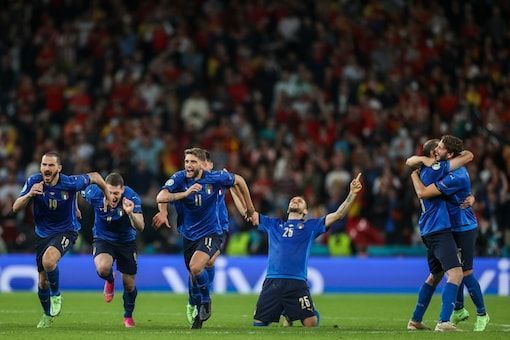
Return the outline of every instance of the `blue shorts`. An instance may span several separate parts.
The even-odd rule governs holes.
[[[446,272],[451,269],[457,267],[461,267],[460,256],[457,250],[457,246],[453,237],[452,232],[449,230],[423,236],[422,239],[427,248],[427,259],[430,273],[435,274]]]
[[[190,271],[189,264],[193,255],[197,251],[201,251],[208,254],[211,258],[217,251],[221,251],[221,246],[224,239],[224,234],[211,234],[194,241],[188,239],[184,237],[183,238],[184,257],[186,268]]]
[[[36,235],[36,260],[38,272],[43,272],[44,268],[42,264],[42,258],[44,254],[48,247],[53,246],[60,252],[61,256],[64,256],[67,251],[72,248],[78,236],[78,233],[74,231],[68,231],[60,233],[44,238],[42,238]]]
[[[283,311],[285,311],[285,314],[291,321],[298,320],[302,321],[307,318],[315,316],[315,308],[306,282],[302,280],[282,278],[266,278],[263,284],[262,290],[258,299],[254,316],[254,320],[260,321],[266,324],[273,322],[278,322]]]
[[[134,241],[127,243],[115,243],[105,240],[96,238],[93,242],[93,253],[94,259],[98,254],[106,253],[112,256],[114,260],[117,264],[117,270],[124,274],[132,275],[136,275],[137,271],[137,249],[136,242]]]
[[[461,262],[463,271],[467,271],[473,269],[473,261],[475,253],[475,249],[476,241],[478,233],[478,229],[473,229],[468,231],[458,232],[453,232],[453,236],[455,240],[457,247],[461,257]]]

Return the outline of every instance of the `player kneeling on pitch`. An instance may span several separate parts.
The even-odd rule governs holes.
[[[314,327],[319,325],[319,315],[314,306],[307,283],[307,262],[310,254],[311,244],[315,238],[325,232],[328,227],[346,215],[362,186],[360,180],[361,173],[350,183],[350,192],[345,200],[336,211],[320,218],[310,219],[305,220],[307,209],[307,203],[300,195],[291,199],[288,208],[288,217],[287,221],[277,218],[272,218],[255,212],[251,218],[252,224],[258,226],[258,230],[268,234],[269,241],[268,264],[267,274],[256,307],[253,324],[255,326],[266,326],[273,322],[278,322],[283,312],[288,321],[300,320],[305,327]]]

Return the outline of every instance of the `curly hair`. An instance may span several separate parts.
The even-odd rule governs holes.
[[[450,135],[445,135],[441,137],[441,141],[442,141],[448,153],[453,153],[454,157],[458,156],[464,149],[463,141],[457,137]]]

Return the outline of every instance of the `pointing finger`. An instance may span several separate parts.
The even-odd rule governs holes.
[[[358,173],[357,177],[355,179],[359,181],[360,179],[361,173],[362,172]]]

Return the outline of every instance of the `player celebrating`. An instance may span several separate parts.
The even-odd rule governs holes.
[[[124,185],[124,181],[121,175],[117,173],[111,173],[105,178],[107,189],[111,196],[111,202],[105,207],[105,200],[103,192],[95,185],[88,186],[82,194],[86,201],[93,206],[95,214],[93,233],[94,237],[93,250],[94,262],[98,275],[105,280],[104,291],[104,302],[111,302],[114,296],[114,278],[112,266],[115,260],[117,263],[117,268],[121,273],[124,289],[123,297],[124,305],[124,325],[129,328],[136,326],[132,316],[138,291],[135,285],[135,276],[137,272],[137,260],[136,231],[142,232],[144,228],[144,222],[140,197],[129,187]]]
[[[219,221],[222,231],[222,241],[219,249],[211,258],[208,262],[205,269],[209,280],[209,290],[211,290],[215,274],[214,262],[224,248],[227,240],[229,224],[228,213],[227,207],[225,201],[225,194],[228,188],[220,188],[218,192],[218,213]],[[201,304],[194,297],[198,296],[198,288],[189,277],[188,286],[189,299],[186,308],[186,315],[189,323],[192,324],[194,319],[198,312],[197,306]],[[235,199],[236,206],[241,214],[244,214],[247,210],[242,208],[243,207],[236,202],[242,202],[243,200],[240,193],[238,193],[236,187],[231,187],[230,191],[233,196],[236,195],[236,201]],[[207,150],[204,150],[206,158],[204,165],[204,170],[209,172],[213,171],[214,165],[211,159],[210,154]]]
[[[245,215],[249,217],[253,214],[253,207],[245,181],[240,176],[232,174],[226,171],[218,171],[212,172],[204,171],[204,164],[206,157],[204,150],[197,148],[185,149],[185,170],[175,173],[165,184],[157,196],[158,207],[162,210],[154,218],[154,224],[156,228],[165,223],[168,227],[167,213],[163,207],[167,202],[174,202],[178,213],[178,227],[183,236],[184,246],[184,259],[194,285],[198,287],[197,294],[192,298],[201,302],[197,313],[193,320],[192,328],[201,328],[203,322],[209,318],[211,313],[211,301],[209,291],[209,276],[204,269],[209,261],[219,251],[223,236],[223,229],[219,222],[218,215],[219,191],[234,186],[239,189],[245,202],[249,208]]]
[[[471,194],[471,184],[468,172],[464,167],[458,167],[452,164],[455,160],[462,159],[463,142],[459,138],[449,135],[442,137],[435,149],[435,161],[450,161],[450,172],[439,180],[425,187],[422,181],[416,181],[419,198],[432,198],[441,196],[446,202],[451,223],[453,234],[457,247],[460,251],[463,274],[462,284],[466,285],[477,310],[477,318],[473,331],[484,331],[490,319],[486,311],[482,292],[479,284],[473,274],[473,263],[475,246],[477,234],[477,221],[471,207],[462,205]],[[462,285],[458,292],[454,311],[450,319],[454,325],[469,318],[469,313],[464,307],[464,298]],[[442,277],[440,272],[436,279],[429,277],[427,281],[431,287],[426,287],[431,293],[425,295],[424,300],[428,303],[435,288]],[[472,159],[472,154],[468,155]]]
[[[444,272],[448,273],[448,281],[442,293],[442,305],[438,323],[435,328],[436,331],[457,331],[456,327],[449,321],[452,313],[456,295],[462,279],[462,272],[455,242],[451,230],[451,225],[446,204],[442,198],[422,199],[418,185],[420,180],[428,184],[438,180],[446,175],[451,169],[460,167],[472,159],[472,153],[466,152],[463,158],[450,162],[444,161],[432,164],[432,160],[427,166],[422,167],[420,172],[416,170],[412,172],[411,177],[413,185],[422,206],[422,213],[419,220],[420,233],[427,248],[427,257],[430,273],[429,277],[420,289],[417,306],[413,315],[407,326],[408,330],[429,329],[421,322],[430,298],[425,304],[426,297],[433,294],[433,288],[442,278]],[[423,147],[424,154],[429,156],[434,154],[434,150],[439,140],[430,140],[425,143]],[[407,164],[412,165],[412,160],[407,160]]]
[[[291,199],[288,206],[288,217],[286,221],[276,218],[268,217],[255,212],[252,218],[253,225],[258,225],[258,230],[268,233],[269,240],[268,265],[267,274],[256,307],[253,324],[255,326],[266,326],[273,322],[278,322],[283,311],[285,311],[285,316],[289,321],[300,320],[305,327],[319,326],[319,316],[315,309],[307,284],[307,263],[310,252],[310,246],[314,239],[321,234],[332,224],[345,216],[362,187],[360,180],[361,172],[350,184],[350,192],[345,200],[336,211],[321,218],[305,220],[307,209],[307,203],[302,197],[298,196]]]
[[[27,180],[18,198],[12,206],[15,213],[26,207],[33,200],[36,240],[36,260],[39,274],[38,285],[38,294],[44,313],[42,318],[38,324],[37,328],[45,328],[50,326],[54,316],[60,315],[62,306],[62,299],[59,289],[59,270],[57,264],[61,258],[74,244],[81,226],[76,217],[76,193],[82,190],[89,184],[97,184],[105,194],[106,202],[110,202],[110,196],[106,188],[106,184],[101,176],[95,172],[79,175],[68,176],[61,173],[62,168],[60,156],[57,152],[46,152],[42,157],[40,168],[40,173],[30,176]]]

